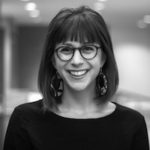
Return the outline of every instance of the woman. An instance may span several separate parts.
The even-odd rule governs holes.
[[[38,82],[40,91],[43,95],[43,99],[38,101],[21,105],[15,108],[10,120],[5,139],[4,150],[57,150],[61,149],[70,150],[143,150],[149,150],[147,130],[144,117],[138,112],[120,105],[111,101],[117,89],[118,83],[118,72],[113,50],[111,39],[107,28],[105,22],[100,14],[89,8],[84,7],[73,9],[65,9],[60,11],[52,20],[49,25],[44,51],[40,66]]]

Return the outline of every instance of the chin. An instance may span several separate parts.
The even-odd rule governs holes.
[[[72,90],[80,92],[85,90],[88,89],[89,85],[90,84],[83,82],[85,83],[75,83],[69,84],[69,88],[73,89]]]
[[[85,87],[77,86],[75,87],[71,87],[72,90],[80,92],[85,90],[87,88]]]

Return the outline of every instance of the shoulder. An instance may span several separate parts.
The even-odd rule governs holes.
[[[116,103],[116,108],[118,119],[124,121],[129,122],[127,123],[131,122],[134,123],[132,122],[137,123],[142,123],[144,119],[143,113],[142,115],[139,111],[138,111],[134,109],[128,107],[118,103],[114,102],[115,105]]]
[[[116,119],[117,124],[119,124],[119,126],[126,135],[133,134],[137,136],[139,137],[137,138],[145,139],[143,138],[147,139],[147,126],[145,118],[143,114],[142,114],[138,111],[134,109],[118,104],[116,104],[117,108],[118,115],[116,115],[117,119]]]
[[[25,103],[20,105],[16,106],[12,114],[12,116],[14,116],[24,119],[31,119],[41,115],[43,111],[43,105],[42,100],[37,100],[39,101]]]
[[[43,106],[42,103],[42,99],[37,101],[32,102],[28,102],[28,103],[21,104],[15,107],[16,112],[17,111],[26,112],[30,111],[28,112],[33,111],[37,111],[41,110]]]

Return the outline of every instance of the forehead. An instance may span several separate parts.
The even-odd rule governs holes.
[[[74,22],[71,20],[67,21],[61,26],[59,26],[59,32],[56,32],[56,33],[53,37],[56,44],[59,43],[65,43],[67,41],[72,41],[72,42],[76,41],[81,43],[85,43],[87,42],[91,43],[95,42],[98,43],[102,43],[100,42],[101,40],[101,36],[102,36],[99,29],[99,26],[93,25],[93,22],[88,23],[87,20],[82,20],[84,21],[77,20]]]

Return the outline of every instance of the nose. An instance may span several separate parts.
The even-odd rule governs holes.
[[[77,48],[74,52],[74,55],[72,59],[71,60],[71,64],[74,66],[81,66],[82,65],[84,61],[82,56],[81,55],[79,50]]]

